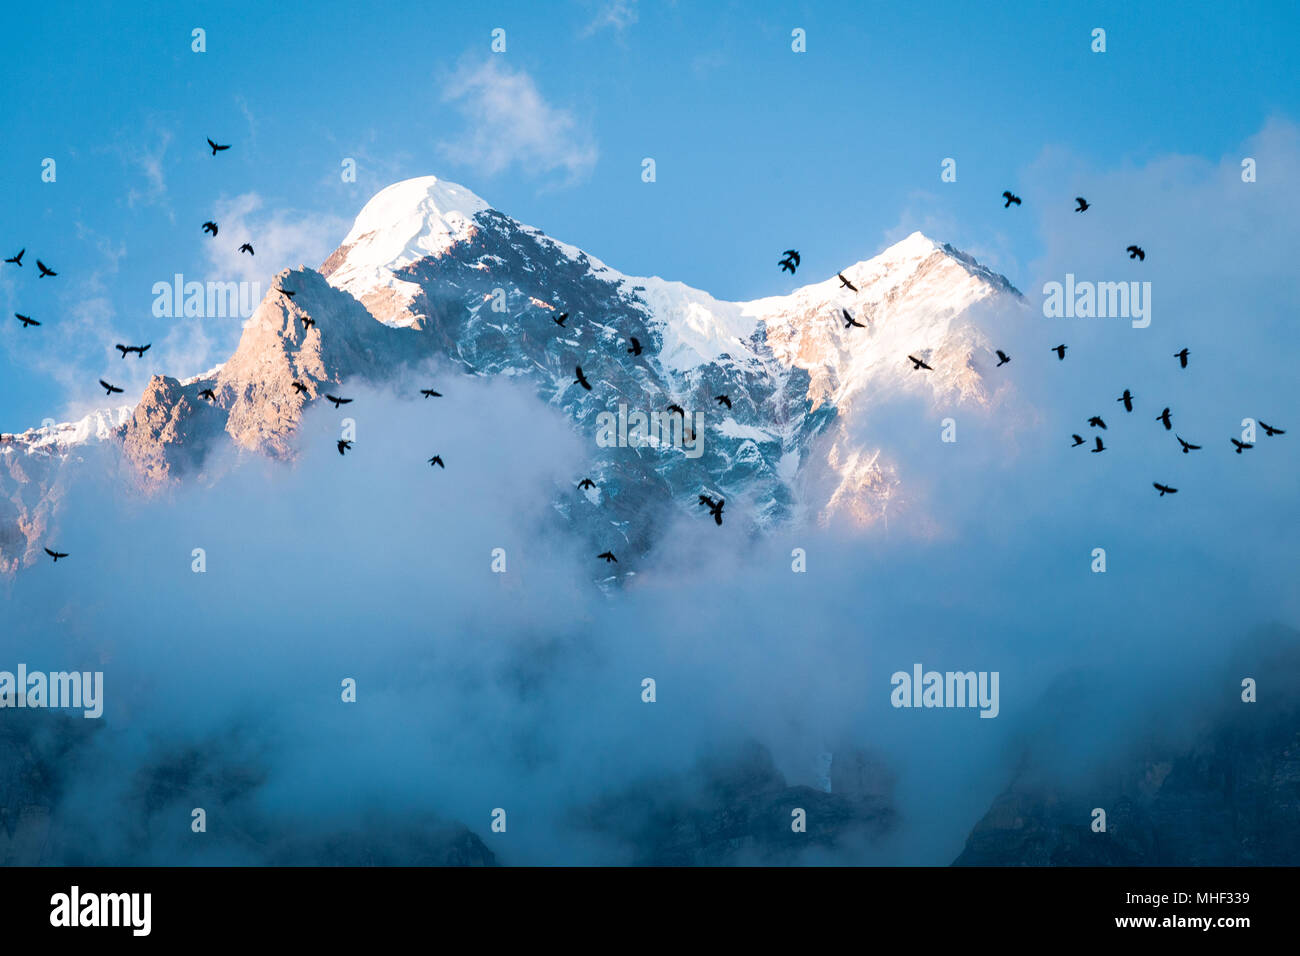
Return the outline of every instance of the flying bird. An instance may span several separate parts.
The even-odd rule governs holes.
[[[642,347],[637,338],[635,337],[630,337],[629,339],[631,347],[627,349],[627,352],[635,356],[638,356],[642,354]]]
[[[1167,406],[1156,420],[1162,423],[1166,430],[1172,430],[1170,410]]]
[[[1153,487],[1159,491],[1159,496],[1162,497],[1168,494],[1173,494],[1177,493],[1178,489],[1161,484],[1157,482],[1153,482]]]
[[[293,389],[300,394],[306,395],[308,392],[307,386],[301,382],[295,381],[292,384]]]
[[[123,389],[110,384],[100,378],[99,384],[106,389],[106,395],[110,395],[114,393],[119,393],[123,392]]]
[[[38,259],[37,264],[39,272],[38,278],[48,276],[53,277],[58,274],[45,265],[42,261]]]
[[[312,327],[316,324],[315,320],[304,315],[301,319],[304,329],[304,330],[308,329]]]
[[[675,412],[685,418],[685,412],[683,408],[676,404],[671,404],[667,406],[666,411],[673,413]]]
[[[854,292],[858,292],[858,289],[845,277],[840,273],[836,273],[839,279],[843,288],[847,288]]]
[[[251,244],[246,242],[239,247],[238,251],[241,253],[247,253],[250,255],[255,255],[254,250]]]
[[[779,264],[784,271],[787,271],[793,275],[796,271],[801,261],[798,251],[794,250],[786,250]]]
[[[420,389],[421,393],[425,398],[434,397],[442,397],[443,394],[433,389]]]
[[[596,556],[598,559],[602,559],[606,561],[606,563],[617,563],[617,559],[611,551],[606,551]]]
[[[19,253],[12,257],[5,259],[5,263],[12,263],[22,266],[22,258],[25,252],[25,246]]]
[[[718,404],[726,407],[731,410],[732,406],[732,403],[728,395],[723,394],[715,396],[715,400]]]
[[[1123,403],[1126,411],[1131,413],[1133,409],[1132,401],[1133,397],[1129,389],[1125,389],[1124,393],[1115,401]]]
[[[1145,253],[1143,249],[1135,245],[1129,245],[1126,250],[1129,254],[1129,259],[1137,259],[1141,261],[1145,261]]]
[[[1107,428],[1105,423],[1100,416],[1093,416],[1088,420],[1088,424],[1092,427],[1098,427],[1104,430]]]
[[[1179,352],[1173,355],[1180,360],[1180,365],[1182,368],[1186,368],[1188,364],[1189,348],[1184,348]]]
[[[864,328],[865,325],[855,320],[847,310],[841,309],[845,320],[844,328],[855,327]]]
[[[58,552],[47,547],[46,546],[43,550],[52,557],[55,564],[61,558],[65,558],[69,556],[67,553]]]
[[[921,360],[909,354],[908,359],[912,362],[914,366],[913,370],[933,370],[933,368]]]
[[[1262,421],[1258,421],[1258,424],[1265,430],[1266,436],[1272,437],[1273,436],[1285,434],[1285,430],[1271,426],[1270,426]]]
[[[584,490],[591,489],[596,487],[595,483],[589,478],[584,478],[579,482],[577,487]]]
[[[216,396],[214,390],[210,387],[199,392],[199,397],[203,398],[211,402],[215,402]]]
[[[326,398],[333,403],[336,409],[338,408],[343,404],[351,403],[353,399],[337,397],[330,394],[326,394]]]
[[[1191,444],[1181,438],[1180,436],[1176,435],[1176,437],[1181,446],[1183,454],[1187,454],[1193,450],[1200,450],[1202,446]]]
[[[1008,208],[1012,204],[1021,205],[1021,198],[1013,194],[1009,191],[1004,191],[1002,195],[1005,200],[1004,204],[1004,208]]]
[[[1083,197],[1075,197],[1077,205],[1076,212],[1084,212],[1090,207],[1090,203]]]
[[[1095,439],[1095,447],[1090,451],[1093,453],[1099,453],[1105,450],[1102,438],[1098,435]]]
[[[29,317],[18,313],[15,313],[16,318],[18,318],[24,327],[35,326],[41,325],[40,322]]]
[[[141,346],[125,346],[121,344],[114,345],[121,353],[123,360],[129,352],[136,352],[141,357],[143,357],[144,352],[151,348],[151,343]]]
[[[226,150],[230,148],[230,144],[224,145],[219,145],[209,138],[208,137],[207,141],[212,151],[212,155],[215,156],[217,152]]]
[[[1000,367],[1008,363],[1011,359],[1006,353],[999,349],[996,353],[999,359],[998,365],[995,367]]]
[[[580,366],[575,367],[576,374],[575,383],[581,385],[585,390],[590,391],[592,390],[592,386],[585,376]]]
[[[339,439],[337,443],[337,447],[338,451],[341,456],[345,455],[346,451],[351,449],[352,445],[352,441]]]
[[[707,506],[715,521],[718,526],[722,526],[722,510],[725,503],[725,499],[719,499],[715,501],[713,498],[707,495],[701,494],[699,497],[699,505]]]
[[[212,221],[207,221],[202,225],[202,230],[214,237],[218,234],[218,225]]]
[[[1067,347],[1064,343],[1051,349],[1053,351],[1058,355],[1058,359],[1063,361]]]
[[[433,455],[428,461],[431,467],[435,466],[443,468],[445,471],[445,465],[440,455]]]
[[[277,291],[286,296],[292,299],[297,293],[292,291],[277,287]]]
[[[1255,446],[1250,443],[1244,443],[1234,438],[1230,440],[1235,447],[1236,454],[1241,454],[1243,450],[1251,449]]]
[[[553,318],[553,322],[562,327],[565,327],[565,322],[568,317],[569,313],[565,312],[556,317]]]
[[[1077,447],[1085,443],[1084,439],[1079,434],[1073,434],[1072,437],[1074,439],[1073,443],[1071,447]]]

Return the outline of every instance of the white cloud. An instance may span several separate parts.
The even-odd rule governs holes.
[[[469,124],[459,140],[440,144],[444,153],[451,161],[475,168],[478,172],[494,175],[513,165],[540,175],[562,171],[570,185],[588,176],[597,162],[598,151],[590,131],[581,124],[570,111],[554,107],[545,101],[528,72],[511,70],[494,59],[475,64],[466,63],[449,80],[442,99],[457,104]]]
[[[251,192],[217,202],[213,218],[219,225],[219,235],[207,242],[207,258],[222,281],[260,282],[265,292],[274,274],[285,268],[306,265],[315,269],[335,249],[350,227],[349,220],[334,215],[280,211],[270,213],[263,211],[264,202],[260,195]],[[253,248],[253,254],[239,253],[239,247],[247,241]]]
[[[607,28],[613,30],[621,35],[628,27],[636,23],[638,18],[637,0],[609,0],[599,5],[596,17],[584,28],[581,35],[585,37]]]

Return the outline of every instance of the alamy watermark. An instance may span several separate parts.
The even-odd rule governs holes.
[[[16,672],[0,671],[0,708],[57,708],[82,709],[84,718],[93,719],[101,717],[103,710],[103,672],[54,672],[28,671],[26,663],[19,663]]]
[[[637,410],[629,412],[626,404],[620,403],[617,413],[608,411],[600,412],[596,417],[597,433],[596,439],[598,447],[674,447],[682,449],[687,458],[696,459],[703,454],[704,428],[704,413],[698,411],[693,414],[679,409],[645,412]]]
[[[1044,300],[1043,315],[1049,318],[1129,318],[1133,328],[1147,328],[1151,321],[1151,281],[1109,282],[1076,281],[1074,274],[1066,274],[1064,283],[1054,281],[1045,283],[1043,287]]]
[[[911,673],[899,670],[891,676],[891,705],[896,708],[913,707],[938,708],[980,708],[980,718],[995,718],[1000,711],[999,696],[999,672],[951,672],[923,671],[923,665],[915,662]]]
[[[257,282],[186,281],[182,273],[176,273],[171,282],[160,281],[153,284],[152,291],[154,298],[152,309],[153,315],[160,318],[249,318],[262,299],[261,285]]]

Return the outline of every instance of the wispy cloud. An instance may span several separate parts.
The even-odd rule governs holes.
[[[581,32],[581,36],[586,37],[606,29],[610,29],[621,35],[638,20],[637,0],[607,0],[598,5],[596,16]]]
[[[215,216],[221,231],[207,246],[208,260],[223,280],[260,282],[265,290],[274,274],[284,268],[305,265],[315,268],[338,244],[351,225],[347,219],[335,215],[284,210],[266,211],[263,198],[257,193],[250,192],[219,201],[215,207]],[[240,246],[247,242],[253,247],[253,255],[239,252]]]
[[[468,124],[460,139],[440,144],[443,152],[450,161],[474,167],[479,172],[493,176],[512,166],[536,174],[564,173],[566,184],[574,184],[590,174],[599,156],[592,132],[569,111],[546,102],[531,76],[524,70],[514,71],[494,59],[464,65],[450,78],[442,99],[457,104]]]

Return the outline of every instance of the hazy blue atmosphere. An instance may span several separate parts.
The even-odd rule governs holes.
[[[915,390],[880,396],[851,422],[854,441],[888,451],[906,495],[902,520],[857,529],[808,515],[755,535],[755,501],[729,497],[727,523],[671,516],[646,554],[619,556],[633,576],[614,588],[593,583],[592,556],[558,521],[554,502],[607,453],[524,381],[466,375],[437,357],[379,383],[346,383],[352,407],[307,409],[289,462],[220,450],[195,479],[143,496],[107,445],[87,445],[85,477],[63,489],[49,539],[73,555],[1,578],[0,668],[103,670],[105,718],[5,710],[8,732],[41,757],[55,814],[44,861],[109,864],[358,862],[342,847],[355,838],[381,862],[401,861],[406,831],[468,826],[503,864],[654,863],[668,809],[716,806],[710,767],[760,745],[797,800],[813,799],[821,754],[866,754],[883,766],[885,823],[810,842],[782,862],[946,866],[1023,767],[1051,781],[1080,822],[1111,797],[1111,770],[1191,747],[1231,720],[1293,721],[1298,701],[1300,382],[1300,98],[1295,4],[1012,6],[592,2],[409,6],[382,17],[358,4],[284,4],[257,13],[160,3],[147,15],[92,4],[14,9],[0,43],[0,254],[26,249],[23,266],[0,265],[0,431],[13,432],[138,398],[153,374],[190,377],[228,359],[240,340],[240,320],[155,318],[152,285],[173,278],[271,283],[282,268],[321,265],[371,196],[394,181],[435,174],[627,273],[676,279],[731,301],[783,294],[871,257],[916,229],[976,257],[1023,293],[979,312],[980,327],[1016,360],[987,408],[955,410]],[[1000,673],[1000,713],[891,707],[889,675],[913,667]],[[1151,283],[1151,321],[1045,318],[1043,285],[1066,278]],[[1239,455],[1229,442],[1259,418],[1287,429]],[[1187,455],[1154,418],[1164,405],[1202,450]],[[333,444],[349,410],[365,429],[346,457]],[[1069,447],[1074,432],[1106,435],[1107,454]],[[141,361],[119,359],[116,342],[154,342]],[[788,247],[804,256],[797,281],[776,267]],[[109,373],[126,391],[108,403],[95,380]],[[433,414],[417,392],[430,381],[444,389]],[[956,444],[935,440],[947,415],[960,423]],[[190,832],[191,808],[208,810],[208,834]],[[1241,702],[1242,678],[1259,681],[1259,703]],[[491,574],[493,548],[509,554],[508,573]],[[340,702],[342,679],[357,680],[357,703]],[[220,246],[199,231],[207,218],[221,222]],[[508,811],[508,832],[490,832],[495,807]],[[806,29],[807,53],[791,52],[792,29]],[[1139,400],[1130,416],[1115,401],[1129,387]],[[191,52],[192,28],[206,30],[206,53]],[[1106,29],[1107,52],[1091,52],[1093,28]],[[506,53],[491,53],[492,29],[506,30]],[[60,275],[37,279],[37,256]]]

